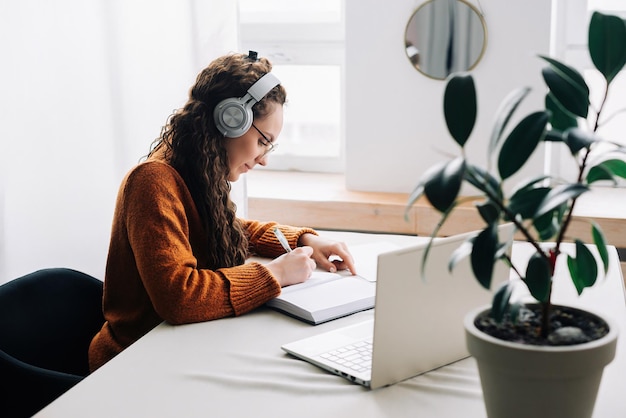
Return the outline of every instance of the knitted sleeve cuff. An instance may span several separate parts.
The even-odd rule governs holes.
[[[280,285],[267,268],[261,264],[256,262],[251,262],[237,267],[220,269],[230,283],[230,296],[231,302],[235,315],[241,315],[250,311],[260,306],[281,293]]]

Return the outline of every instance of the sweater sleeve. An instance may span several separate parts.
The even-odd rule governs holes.
[[[301,228],[285,225],[280,225],[275,222],[263,222],[252,220],[242,220],[244,227],[248,233],[250,244],[250,250],[259,256],[273,258],[282,255],[285,251],[273,232],[274,227],[276,226],[283,232],[292,249],[297,247],[300,236],[306,233],[317,234],[315,230],[305,227]]]
[[[254,263],[216,270],[199,268],[198,258],[203,250],[192,246],[192,229],[203,229],[192,198],[182,179],[171,167],[154,169],[147,165],[143,173],[128,181],[125,194],[127,212],[125,216],[129,242],[139,275],[156,313],[167,322],[174,324],[197,322],[245,313],[263,304],[280,293],[280,285],[266,268],[259,264]]]

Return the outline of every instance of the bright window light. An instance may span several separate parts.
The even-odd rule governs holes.
[[[285,107],[284,124],[280,139],[280,145],[276,151],[276,155],[293,155],[319,157],[338,157],[340,153],[340,110],[341,106],[340,89],[340,66],[306,65],[276,65],[273,70],[287,91],[287,103]]]
[[[338,22],[341,17],[341,5],[340,1],[334,0],[239,0],[241,23],[300,23],[323,22]]]
[[[239,0],[240,24],[240,46],[242,51],[253,50],[272,61],[274,72],[287,90],[287,104],[285,108],[284,123],[277,151],[273,153],[267,169],[327,172],[342,172],[344,168],[342,115],[343,111],[343,69],[345,42],[343,14],[344,0]]]

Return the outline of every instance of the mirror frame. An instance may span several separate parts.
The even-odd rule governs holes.
[[[413,62],[408,52],[409,46],[409,40],[407,34],[409,28],[417,13],[429,5],[441,0],[427,0],[414,10],[409,19],[405,27],[404,34],[404,52],[411,66],[419,72],[429,78],[436,80],[446,80],[450,74],[448,74],[442,78],[424,71],[418,64]],[[470,71],[475,68],[482,59],[486,51],[488,40],[488,35],[486,22],[483,13],[466,0],[453,0],[457,3],[465,4],[478,18],[482,28],[484,37],[482,47],[479,54],[472,65],[461,71]],[[460,70],[452,72],[460,72]]]

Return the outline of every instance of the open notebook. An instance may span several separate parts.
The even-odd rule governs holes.
[[[375,301],[378,254],[398,249],[396,244],[385,241],[381,242],[356,245],[349,247],[355,261],[355,266],[359,275],[354,277],[348,272],[333,273],[320,271],[315,271],[312,276],[305,282],[283,288],[281,295],[271,300],[266,305],[270,307],[314,325],[325,322],[361,311],[373,308]]]
[[[320,334],[283,345],[284,351],[333,373],[373,389],[395,383],[461,359],[469,355],[466,349],[463,322],[464,315],[475,307],[489,304],[493,294],[481,287],[473,277],[468,257],[457,265],[452,274],[448,272],[447,266],[451,253],[474,232],[434,240],[429,254],[424,277],[420,276],[425,244],[383,253],[378,256],[378,273],[376,301],[374,319]],[[509,267],[500,261],[495,267],[493,288],[509,278]],[[499,233],[509,238],[514,231],[511,223],[500,227]]]

